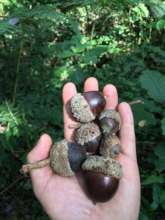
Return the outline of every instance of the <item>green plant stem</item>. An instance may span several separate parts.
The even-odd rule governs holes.
[[[16,98],[17,89],[18,85],[19,78],[20,66],[21,56],[23,48],[23,40],[21,40],[20,45],[20,47],[18,57],[16,69],[16,75],[15,79],[13,92],[12,103],[15,104]]]

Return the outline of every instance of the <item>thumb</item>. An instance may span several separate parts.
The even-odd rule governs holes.
[[[47,159],[49,156],[50,151],[52,143],[52,141],[49,135],[45,134],[43,134],[40,138],[36,145],[28,155],[27,158],[29,163],[33,163],[38,161],[41,160]],[[37,192],[39,191],[41,187],[47,179],[48,177],[52,175],[52,172],[49,166],[44,167],[39,169],[32,170],[30,173],[34,189],[35,193],[38,194]]]
[[[38,141],[35,147],[33,148],[29,154],[28,153],[27,159],[29,163],[33,163],[37,161],[45,159],[49,157],[49,154],[52,143],[52,141],[49,135],[45,134],[43,134]]]

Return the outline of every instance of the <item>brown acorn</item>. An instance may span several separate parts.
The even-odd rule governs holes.
[[[50,154],[50,165],[54,172],[62,176],[70,176],[74,175],[81,167],[82,162],[83,163],[86,158],[86,150],[80,145],[76,143],[68,142],[65,139],[61,141],[55,143],[52,148]]]
[[[109,136],[111,135],[107,136],[106,136],[102,139],[99,150],[100,154],[104,157],[109,157],[114,158],[118,156],[120,154],[121,150],[121,144],[119,138],[115,135]]]
[[[78,121],[84,123],[90,122],[94,120],[101,112],[104,108],[106,103],[104,96],[98,91],[89,91],[81,94],[79,93],[72,97],[72,98],[70,101],[70,107],[74,118]]]
[[[99,150],[98,149],[100,142],[101,136],[101,132],[99,128],[95,123],[91,122],[90,123],[82,124],[79,128],[75,130],[74,137],[76,142],[81,145],[85,147],[87,152],[90,153],[94,154],[95,153]]]
[[[86,189],[88,193],[90,198],[95,202],[105,202],[112,198],[117,190],[119,183],[119,179],[120,179],[122,175],[122,171],[121,166],[118,162],[113,159],[109,158],[104,158],[100,156],[89,156],[87,160],[82,164],[82,168],[86,185]]]
[[[118,187],[119,183],[119,179],[116,178],[111,176],[107,176],[101,173],[90,171],[83,171],[85,182],[87,186],[87,190],[91,199],[96,202],[105,202],[112,198],[116,191]]]
[[[121,125],[121,121],[119,113],[115,110],[111,109],[105,109],[105,110],[101,112],[100,117],[99,115],[100,126],[102,129],[104,135],[109,135],[107,136],[114,134],[118,131],[120,130]]]

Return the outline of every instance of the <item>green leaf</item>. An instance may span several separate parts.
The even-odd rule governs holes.
[[[150,9],[154,17],[159,18],[165,15],[165,2],[157,1],[155,4],[155,0],[154,0],[153,4],[150,4]]]
[[[155,160],[155,165],[156,169],[160,172],[163,172],[165,169],[165,158],[157,158],[159,159]]]
[[[162,134],[165,135],[165,117],[164,117],[161,122]]]
[[[165,170],[165,143],[163,142],[162,142],[158,144],[154,150],[155,155],[159,158],[154,162],[155,166],[159,172],[161,172]]]
[[[92,64],[96,63],[98,58],[99,58],[106,52],[107,52],[108,47],[106,46],[97,46],[97,47],[87,51],[88,52],[85,52],[83,56],[81,58],[81,62],[85,63],[86,64]]]
[[[144,17],[147,18],[149,16],[149,12],[147,7],[146,7],[144,3],[140,3],[135,7],[134,6],[133,11],[137,13],[136,14],[140,17]]]
[[[157,30],[161,30],[165,28],[165,20],[163,19],[159,20],[156,24],[156,28]]]
[[[153,113],[148,112],[148,110],[146,111],[145,107],[142,105],[134,105],[133,107],[132,105],[133,115],[134,113],[135,124],[137,124],[141,127],[143,127],[149,125],[154,125],[156,124],[156,120]],[[142,123],[140,122],[143,122],[144,126],[141,126]]]
[[[158,205],[159,207],[160,199],[160,194],[161,190],[159,186],[158,185],[154,185],[152,189],[153,191],[152,190],[153,197],[153,201],[151,205],[151,207],[153,210],[157,209]]]
[[[77,67],[75,71],[71,74],[70,79],[71,81],[77,85],[83,83],[85,79],[88,75],[84,72],[82,70],[80,67]]]
[[[14,26],[10,25],[7,21],[0,21],[0,34],[4,34],[6,32],[14,30]]]
[[[160,113],[161,111],[161,106],[157,105],[157,103],[152,100],[145,99],[143,98],[139,98],[144,102],[143,107],[144,105],[145,109],[150,111],[151,112],[156,113]]]
[[[156,183],[154,184],[159,183],[164,183],[164,180],[162,176],[159,176],[155,174],[156,175],[151,175],[146,178],[146,179],[142,181],[142,185],[148,185],[153,184]]]
[[[139,220],[149,220],[149,217],[144,213],[140,213]]]
[[[159,143],[157,147],[154,149],[154,153],[160,158],[164,158],[165,160],[165,143],[164,142],[160,142],[162,143]]]
[[[165,102],[165,76],[159,72],[157,71],[149,70],[145,70],[147,71],[143,71],[143,73],[140,77],[140,81],[142,88],[146,89],[148,93],[148,95],[156,101],[159,102]]]

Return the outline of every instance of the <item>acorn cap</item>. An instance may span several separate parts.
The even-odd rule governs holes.
[[[82,146],[75,143],[69,142],[68,143],[65,139],[61,141],[55,143],[52,148],[50,154],[50,165],[54,172],[62,176],[73,176],[74,174],[74,172],[78,171],[81,167],[82,162],[86,159],[86,151]]]
[[[121,151],[121,144],[119,138],[115,135],[111,135],[113,136],[109,136],[104,138],[103,139],[100,146],[99,150],[101,155],[104,157],[109,157],[114,158],[118,156]]]
[[[101,132],[97,124],[96,124],[92,122],[90,123],[82,124],[75,132],[75,141],[79,144],[83,146],[90,145],[88,146],[86,147],[88,148],[92,148],[92,149],[96,148],[97,149],[99,145],[101,137]],[[88,149],[87,150],[88,152]]]
[[[120,115],[116,110],[112,109],[104,109],[106,110],[102,111],[99,117],[101,128],[103,129],[103,133],[110,134],[116,133],[119,129],[120,131],[121,124],[121,120]]]
[[[79,121],[83,123],[86,123],[94,120],[96,116],[92,113],[91,109],[88,103],[82,94],[78,93],[74,96],[73,96],[70,102],[71,110],[72,113],[74,118],[75,118]]]
[[[111,158],[105,158],[95,155],[97,156],[89,156],[82,165],[82,169],[88,171],[92,171],[104,174],[106,176],[112,176],[118,179],[120,179],[122,176],[122,169],[120,163],[115,160]]]

